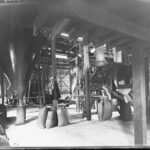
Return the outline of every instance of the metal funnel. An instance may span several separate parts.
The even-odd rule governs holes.
[[[23,98],[25,95],[27,88],[28,83],[30,78],[32,69],[33,67],[34,58],[37,48],[36,50],[35,44],[35,40],[31,33],[33,33],[31,29],[19,29],[19,28],[14,31],[13,38],[12,38],[5,36],[8,38],[2,38],[0,37],[4,41],[1,43],[0,58],[0,64],[4,72],[5,72],[9,79],[12,85],[14,93],[17,97],[19,101],[19,108],[20,106],[23,111],[22,107],[24,107]],[[19,124],[24,122],[25,117],[25,113],[26,112],[22,111],[17,115],[22,114],[23,117],[16,117],[21,119],[18,120]],[[20,111],[18,107],[18,112]]]

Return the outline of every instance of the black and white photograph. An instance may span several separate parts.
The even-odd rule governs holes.
[[[131,149],[150,148],[150,0],[0,0],[0,149],[17,149],[21,150],[34,149]]]

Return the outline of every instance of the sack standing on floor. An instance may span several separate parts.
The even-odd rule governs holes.
[[[53,85],[52,88],[53,86],[52,93],[53,105],[54,109],[57,109],[58,101],[59,98],[61,98],[61,95],[59,89],[58,84],[56,80],[56,77],[53,78],[53,83],[52,81]]]
[[[125,121],[131,121],[132,119],[132,114],[131,103],[129,102],[133,102],[133,99],[130,95],[131,92],[132,94],[132,89],[130,88],[126,88],[122,89],[118,89],[118,95],[119,93],[121,97],[122,95],[122,100],[117,99],[119,100],[119,103],[120,109],[118,109],[118,111],[120,114],[121,118]]]
[[[98,119],[101,121],[103,121],[111,119],[112,115],[112,101],[107,98],[103,99],[98,103]]]
[[[0,146],[10,146],[7,136],[4,129],[0,123]]]
[[[68,124],[70,123],[70,117],[68,109],[66,107],[66,112]]]
[[[101,90],[102,94],[102,98],[98,104],[98,119],[101,121],[108,120],[112,118],[112,104],[111,95],[106,85],[104,85],[103,88],[102,92]]]
[[[52,108],[52,110],[49,110],[48,113],[46,121],[46,128],[50,128],[58,126],[58,118],[56,109]]]
[[[68,118],[68,114],[66,113],[68,113],[65,107],[58,107],[57,113],[58,115],[58,125],[59,127],[68,125],[69,121]]]
[[[38,121],[38,127],[43,129],[43,128],[47,127],[45,126],[46,124],[46,120],[48,111],[46,106],[42,106],[44,107],[40,108],[39,112]]]

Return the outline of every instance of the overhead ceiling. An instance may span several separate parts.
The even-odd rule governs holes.
[[[96,46],[106,43],[111,47],[115,46],[121,49],[127,49],[132,48],[132,43],[136,38],[148,42],[150,41],[150,2],[147,0],[75,0],[25,0],[27,1],[14,2],[0,3],[0,39],[11,33],[14,28],[18,25],[23,27],[32,28],[38,32],[45,28],[51,35],[51,30],[56,23],[63,18],[68,18],[71,20],[67,27],[64,30],[64,32],[68,32],[70,35],[70,39],[75,39],[80,36],[85,37],[88,42],[94,42]]]

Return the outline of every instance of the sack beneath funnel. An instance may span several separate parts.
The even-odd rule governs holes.
[[[58,117],[58,125],[59,127],[68,125],[69,122],[68,117],[68,116],[69,115],[66,109],[67,108],[61,107],[59,107],[57,111]],[[67,115],[67,114],[68,114],[68,115]]]
[[[48,111],[46,106],[43,107],[39,109],[38,123],[38,127],[43,129],[44,127],[45,129],[47,115]]]
[[[98,104],[98,119],[101,121],[107,120],[111,119],[112,115],[112,101],[111,101],[107,99],[103,99],[105,100],[101,100]]]
[[[50,128],[54,127],[58,125],[58,118],[56,109],[51,109],[53,110],[49,110],[48,113],[46,123],[46,128]]]
[[[4,129],[0,123],[0,146],[10,146],[7,136]]]
[[[131,121],[132,119],[132,112],[131,107],[129,103],[130,102],[126,103],[123,101],[121,101],[120,104],[120,111],[119,111],[121,118],[125,121]]]
[[[0,135],[0,146],[8,146],[9,147],[10,146],[9,142],[5,137]]]

